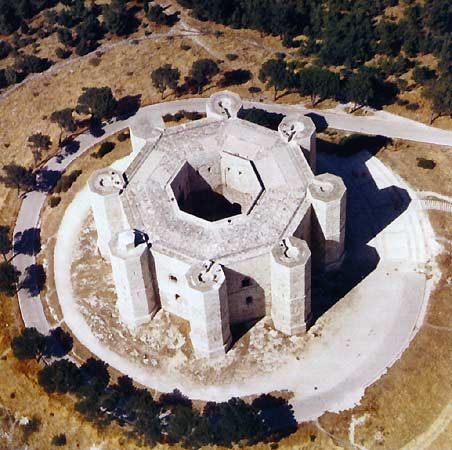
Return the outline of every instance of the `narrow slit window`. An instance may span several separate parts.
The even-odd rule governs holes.
[[[246,278],[242,279],[242,287],[249,287],[251,284],[251,279],[248,277],[244,277]]]

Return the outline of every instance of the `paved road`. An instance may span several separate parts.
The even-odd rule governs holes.
[[[256,107],[279,113],[287,114],[294,111],[306,114],[314,114],[316,118],[332,128],[354,132],[384,135],[393,138],[400,138],[422,142],[452,146],[452,132],[431,127],[414,121],[390,114],[377,112],[374,116],[366,117],[356,117],[337,110],[326,110],[316,111],[307,109],[303,107],[272,104],[265,104],[257,102],[244,102],[244,108]],[[85,133],[79,136],[74,142],[80,148],[71,154],[66,154],[66,149],[62,149],[61,154],[49,160],[44,168],[49,170],[62,171],[73,161],[98,142],[129,126],[134,119],[149,113],[160,114],[173,113],[181,109],[196,111],[205,111],[206,98],[181,100],[153,105],[141,108],[134,117],[124,120],[116,120],[103,126],[103,135],[98,137]],[[30,228],[39,228],[40,212],[45,201],[46,193],[42,192],[31,192],[26,195],[22,203],[16,223],[14,234]],[[49,326],[44,314],[40,296],[32,296],[25,290],[20,290],[18,294],[20,307],[25,325],[29,327],[33,326],[42,332],[48,332]],[[14,260],[16,267],[24,274],[27,267],[35,263],[35,256],[17,255]]]

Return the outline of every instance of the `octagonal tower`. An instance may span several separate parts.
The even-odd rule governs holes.
[[[284,118],[277,132],[240,119],[242,103],[238,95],[225,91],[214,94],[206,103],[207,118],[163,130],[161,121],[141,115],[131,129],[135,158],[123,174],[114,174],[121,186],[104,193],[98,186],[99,174],[95,173],[90,181],[94,216],[102,255],[110,260],[113,267],[120,315],[126,323],[142,323],[139,315],[148,308],[149,317],[158,306],[190,322],[191,339],[196,356],[211,358],[224,354],[231,344],[230,325],[271,316],[277,329],[288,335],[304,332],[310,321],[310,257],[319,262],[319,271],[339,264],[343,254],[345,211],[345,189],[341,181],[332,175],[315,176],[315,127],[309,118],[298,114]],[[135,230],[150,239],[125,253],[136,258],[132,271],[109,243],[122,230]],[[142,263],[145,254],[149,257],[149,267]]]

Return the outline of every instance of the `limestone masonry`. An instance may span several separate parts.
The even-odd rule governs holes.
[[[149,321],[160,307],[190,322],[190,336],[196,356],[212,358],[223,355],[232,344],[231,325],[271,316],[275,328],[288,335],[305,332],[311,320],[311,270],[334,270],[341,262],[344,252],[346,189],[341,179],[331,174],[315,176],[316,152],[315,128],[310,118],[301,115],[285,116],[277,132],[237,118],[243,105],[238,95],[226,91],[212,95],[207,106],[207,118],[166,129],[160,116],[141,116],[130,128],[134,159],[123,174],[109,168],[94,172],[89,181],[92,208],[98,235],[98,248],[103,257],[110,261],[118,299],[117,304],[121,319],[132,329]]]

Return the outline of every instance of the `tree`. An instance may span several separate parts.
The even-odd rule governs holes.
[[[116,112],[117,105],[117,101],[113,95],[111,88],[107,87],[103,87],[99,88],[84,88],[83,94],[79,97],[76,109],[77,112],[83,114],[91,114],[91,118],[95,121],[99,121],[113,117]]]
[[[277,100],[278,96],[278,92],[291,87],[292,78],[288,68],[287,63],[284,59],[280,58],[276,58],[264,62],[259,71],[258,77],[261,82],[265,83],[267,88],[274,88],[274,100]]]
[[[352,113],[364,106],[369,104],[375,95],[373,77],[370,71],[364,70],[360,70],[355,73],[351,73],[345,82],[345,96],[348,101],[353,102],[355,106],[352,109]]]
[[[41,58],[34,55],[23,55],[16,61],[15,65],[15,69],[21,71],[26,75],[33,73],[39,73],[43,72],[49,68],[52,63],[46,58]]]
[[[71,30],[66,28],[58,28],[57,33],[58,39],[60,43],[67,47],[70,47],[74,45],[74,41]]]
[[[38,372],[38,381],[47,393],[59,393],[63,394],[68,393],[75,393],[80,387],[82,380],[79,368],[73,363],[65,359],[55,361],[51,364],[45,367]]]
[[[77,27],[76,29],[77,33],[77,39],[95,43],[104,36],[105,32],[104,28],[97,18],[93,13],[89,13]]]
[[[19,336],[14,337],[11,343],[11,346],[14,356],[20,360],[35,359],[39,360],[43,355],[46,344],[46,337],[34,328],[24,328]]]
[[[82,374],[83,384],[92,387],[93,390],[99,393],[103,392],[108,385],[110,380],[110,376],[108,370],[108,365],[102,361],[94,358],[88,358],[85,362],[80,368],[81,376]]]
[[[7,255],[12,249],[12,240],[10,236],[10,227],[8,226],[4,225],[0,226],[0,252],[3,256],[3,257],[6,263],[7,260]]]
[[[311,106],[314,107],[321,101],[325,99],[337,96],[339,92],[340,84],[339,76],[336,74],[326,69],[321,68],[317,66],[310,66],[303,69],[298,73],[297,86],[301,95],[309,95],[311,100]]]
[[[128,34],[133,30],[135,21],[133,15],[129,13],[127,9],[124,1],[113,0],[110,5],[105,5],[103,9],[103,16],[105,25],[108,31],[118,36],[122,36]]]
[[[51,114],[50,118],[51,122],[56,123],[60,127],[59,146],[61,145],[63,133],[65,131],[73,133],[77,130],[77,124],[73,117],[73,108],[63,108],[65,109],[55,111]]]
[[[161,93],[161,97],[163,100],[166,89],[170,89],[174,92],[177,87],[180,76],[180,72],[177,68],[173,68],[170,64],[164,64],[164,65],[152,71],[151,75],[151,79],[154,87]]]
[[[201,59],[193,62],[189,75],[190,79],[193,83],[197,89],[196,93],[201,94],[203,89],[220,70],[216,62],[210,59]]]
[[[162,6],[157,4],[158,5],[147,6],[148,12],[147,10],[146,16],[147,18],[157,24],[169,26],[172,26],[179,21],[179,13],[177,12],[173,14],[167,14]]]
[[[202,415],[208,419],[209,431],[213,443],[229,447],[233,444],[247,439],[248,443],[256,442],[263,433],[263,423],[256,409],[249,405],[239,398],[231,398],[228,402],[218,403],[208,402],[205,407]]]
[[[19,27],[21,22],[13,7],[13,2],[9,2],[4,0],[0,2],[0,34],[4,34],[9,35]]]
[[[46,274],[44,268],[41,264],[34,264],[28,267],[27,267],[24,278],[20,285],[20,289],[25,289],[29,291],[30,295],[37,296],[41,292],[44,287],[46,279]]]
[[[27,191],[33,188],[35,184],[35,178],[31,170],[19,165],[13,164],[3,166],[4,175],[0,177],[0,181],[8,187],[16,188],[18,196],[20,196],[20,191]]]
[[[207,444],[208,433],[200,433],[201,430],[208,432],[207,423],[206,419],[200,416],[198,412],[185,405],[177,405],[172,411],[167,420],[167,424],[165,430],[169,438],[172,443],[179,443],[186,448],[198,448],[203,445]]]
[[[20,232],[19,232],[14,235],[14,240],[13,249],[15,254],[35,255],[39,253],[41,249],[40,228],[30,228]]]
[[[50,330],[50,334],[46,336],[46,340],[44,354],[47,357],[55,357],[60,358],[68,354],[72,350],[73,346],[73,339],[70,333],[66,332],[61,327],[57,327]]]
[[[11,263],[4,261],[0,263],[0,292],[10,297],[12,297],[16,294],[17,290],[17,284],[19,280],[20,273]]]
[[[41,133],[37,133],[32,135],[28,139],[28,143],[30,144],[34,159],[36,165],[37,165],[42,155],[42,151],[49,150],[52,143],[51,139],[48,135],[44,135]]]
[[[430,122],[431,123],[442,115],[450,115],[452,118],[452,75],[446,74],[439,77],[436,81],[431,83],[423,90],[423,95],[432,101],[432,112]]]
[[[125,377],[121,377],[118,381],[118,392],[121,399],[123,415],[124,419],[134,424],[134,431],[143,437],[147,445],[154,446],[161,436],[161,424],[159,418],[160,409],[159,404],[155,401],[150,393],[145,389],[138,389],[134,388],[129,378]]]
[[[0,60],[6,58],[9,54],[11,50],[11,47],[6,41],[0,40]]]

